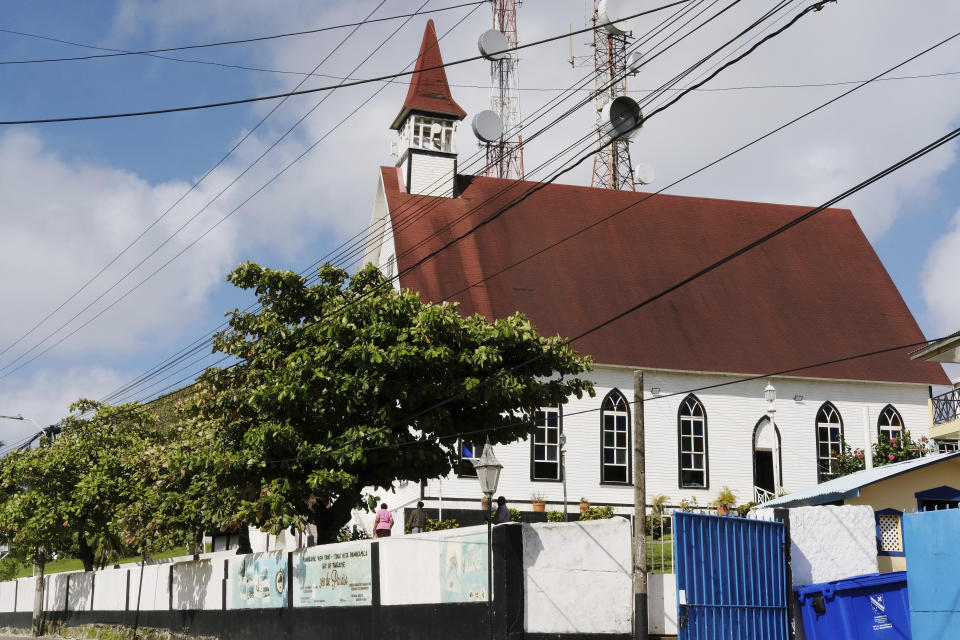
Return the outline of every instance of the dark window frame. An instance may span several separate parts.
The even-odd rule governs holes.
[[[460,437],[457,441],[457,452],[460,463],[457,468],[456,472],[457,478],[476,478],[477,476],[475,469],[471,474],[469,471],[464,472],[467,468],[463,466],[463,444],[466,442],[473,444],[475,457],[466,459],[471,460],[475,460],[479,459],[481,451],[477,451],[478,442],[468,440]]]
[[[617,486],[632,485],[632,415],[627,397],[622,391],[615,387],[606,394],[601,402],[601,408],[599,425],[600,433],[600,484]],[[604,474],[606,465],[604,458],[606,446],[604,442],[604,417],[608,410],[604,408],[607,400],[615,394],[619,395],[623,400],[625,408],[627,426],[626,431],[626,480],[622,481],[614,480],[605,480]]]
[[[815,457],[817,469],[818,484],[834,478],[835,474],[829,471],[824,472],[821,466],[820,446],[821,442],[820,437],[820,422],[819,418],[824,409],[828,407],[832,409],[839,419],[839,440],[838,445],[842,451],[842,446],[845,439],[844,422],[842,415],[834,404],[830,401],[824,401],[818,409],[815,415],[814,427],[815,431]],[[825,422],[824,424],[835,424],[833,423]],[[832,470],[832,461],[830,467]]]
[[[543,407],[535,411],[555,410],[558,415],[558,431],[557,454],[558,474],[557,478],[544,478],[536,477],[535,470],[536,459],[535,455],[536,439],[536,432],[530,436],[531,443],[530,450],[530,480],[533,482],[563,482],[565,471],[565,467],[561,451],[560,438],[563,434],[563,405],[561,404],[554,407]]]
[[[708,490],[710,486],[709,465],[709,439],[708,416],[704,403],[693,393],[686,395],[680,403],[677,410],[678,478],[678,488],[683,489]],[[682,421],[685,416],[681,413],[690,399],[694,400],[700,407],[702,413],[703,427],[703,467],[704,481],[702,486],[693,484],[685,484],[683,480],[683,472]]]

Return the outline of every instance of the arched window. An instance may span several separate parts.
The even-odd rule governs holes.
[[[706,414],[700,401],[693,395],[689,395],[681,402],[678,415],[679,465],[679,487],[684,488],[708,488],[707,431]]]
[[[816,419],[817,452],[818,460],[818,481],[822,482],[831,479],[836,469],[836,457],[841,451],[841,444],[843,437],[843,425],[841,417],[834,404],[827,402],[822,405],[817,414]]]
[[[901,415],[893,406],[888,404],[881,412],[878,421],[878,437],[884,438],[888,441],[900,438],[903,431],[903,421]]]
[[[630,416],[628,404],[623,394],[615,388],[607,394],[602,403],[601,412],[601,482],[618,483],[631,483],[630,426]]]

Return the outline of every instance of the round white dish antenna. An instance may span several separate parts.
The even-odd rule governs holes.
[[[626,17],[640,12],[638,8],[640,3],[635,0],[601,0],[598,9],[598,15],[599,23],[610,33],[616,35],[623,35],[629,31],[624,21]]]
[[[433,122],[430,126],[430,137],[436,137],[441,135],[443,129],[441,123]]]
[[[628,54],[626,62],[627,68],[631,73],[637,73],[641,67],[643,63],[644,54],[641,52],[636,50]]]
[[[652,165],[645,163],[638,163],[634,170],[634,178],[636,183],[643,185],[647,185],[653,183],[655,180],[655,171]]]
[[[508,56],[510,47],[506,37],[503,33],[495,29],[490,29],[481,34],[478,41],[478,47],[480,52],[483,57],[489,60],[499,60]]]
[[[638,102],[627,96],[620,96],[604,105],[601,112],[601,131],[610,138],[622,138],[631,139],[638,134],[643,121],[643,117]]]
[[[503,131],[503,124],[499,115],[495,112],[491,110],[483,110],[475,115],[472,121],[472,128],[474,133],[477,138],[484,142],[494,142],[501,138]]]

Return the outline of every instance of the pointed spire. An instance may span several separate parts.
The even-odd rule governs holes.
[[[453,100],[443,64],[433,19],[427,22],[414,73],[411,77],[409,88],[403,107],[391,125],[391,129],[398,129],[411,111],[417,111],[446,116],[461,120],[466,116],[466,112]],[[423,69],[430,70],[417,73]]]

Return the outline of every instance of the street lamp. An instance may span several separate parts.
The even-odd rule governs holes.
[[[781,490],[780,481],[780,457],[779,442],[775,422],[775,414],[776,410],[774,406],[777,397],[776,390],[769,381],[764,390],[764,397],[768,404],[767,411],[768,420],[771,431],[772,452],[774,492],[778,496]]]
[[[563,491],[563,508],[564,522],[568,522],[567,492],[567,488],[565,470],[565,453],[566,435],[562,433],[559,438],[560,448],[560,468],[562,477]]]
[[[492,498],[497,489],[500,475],[503,466],[496,458],[488,438],[487,438],[481,455],[474,465],[481,488],[482,493],[488,498],[488,504],[492,506]],[[492,522],[489,507],[486,514],[488,539],[488,615],[490,638],[494,637],[492,590]]]

